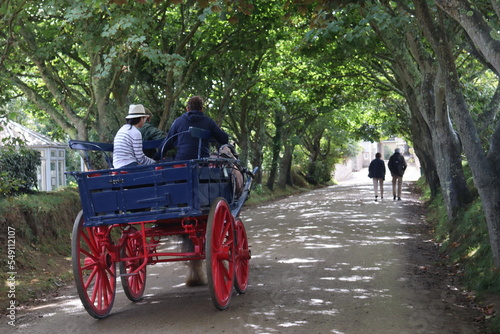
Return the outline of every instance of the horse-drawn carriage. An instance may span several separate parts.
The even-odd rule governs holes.
[[[234,159],[218,158],[202,158],[186,161],[162,162],[152,165],[73,172],[67,172],[77,180],[81,199],[82,210],[75,219],[72,236],[72,263],[76,286],[83,305],[89,314],[96,318],[104,318],[111,312],[116,292],[116,278],[120,278],[126,296],[132,301],[140,301],[145,290],[148,265],[165,262],[182,261],[196,262],[206,259],[206,275],[212,301],[217,309],[224,311],[229,305],[234,287],[238,293],[245,293],[248,282],[250,252],[244,225],[238,215],[249,194],[254,173],[240,167]],[[69,145],[72,149],[103,152],[110,164],[109,154],[112,150],[112,145],[92,142],[70,141]],[[162,240],[178,236],[189,242],[191,247],[177,251],[161,249]],[[235,169],[242,173],[244,180],[244,190],[237,191],[235,181]],[[206,134],[198,129],[193,128],[189,131],[201,141]],[[144,148],[158,147],[158,142],[144,142]],[[115,267],[119,264],[119,274]]]

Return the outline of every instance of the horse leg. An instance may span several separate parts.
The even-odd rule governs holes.
[[[186,286],[190,286],[189,287],[205,285],[207,284],[206,277],[203,270],[203,260],[189,260],[188,263],[188,273],[186,279]]]
[[[190,260],[187,262],[188,268],[188,272],[186,278],[186,286],[192,287],[195,286],[206,285],[207,283],[205,274],[203,270],[203,260]],[[194,251],[194,246],[192,242],[187,235],[182,236],[182,252],[190,252]]]

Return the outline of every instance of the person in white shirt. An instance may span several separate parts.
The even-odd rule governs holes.
[[[128,167],[132,166],[154,164],[156,161],[146,156],[143,151],[142,144],[142,137],[141,133],[138,129],[142,127],[146,121],[148,116],[143,105],[138,104],[136,105],[130,105],[128,114],[126,117],[127,124],[123,125],[116,134],[114,139],[113,158],[113,164],[114,168]]]

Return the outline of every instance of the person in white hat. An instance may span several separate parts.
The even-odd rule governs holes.
[[[140,104],[135,105],[130,105],[128,114],[126,117],[127,124],[123,125],[116,134],[114,139],[113,158],[113,164],[114,168],[128,167],[130,166],[154,164],[156,161],[146,156],[143,151],[142,144],[142,137],[141,133],[138,129],[142,127],[149,116],[146,113],[144,106]]]

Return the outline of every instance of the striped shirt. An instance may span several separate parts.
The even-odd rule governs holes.
[[[120,168],[130,164],[136,162],[142,165],[154,164],[156,161],[144,155],[142,147],[142,136],[139,130],[134,125],[124,124],[119,130],[115,136],[114,140],[113,161],[114,168]]]

